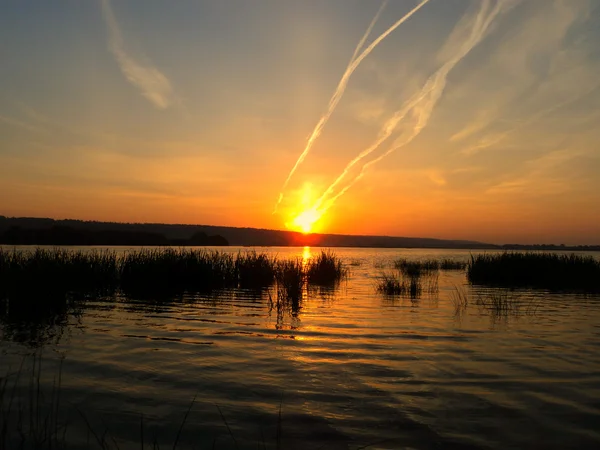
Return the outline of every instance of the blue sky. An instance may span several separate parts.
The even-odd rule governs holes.
[[[0,214],[109,220],[199,223],[276,228],[294,227],[294,216],[315,209],[314,231],[477,239],[495,242],[600,243],[599,67],[600,2],[567,0],[429,0],[380,42],[354,69],[334,109],[286,186],[276,214],[272,214],[283,184],[327,108],[362,36],[383,3],[375,1],[113,1],[5,1],[0,16],[0,134],[0,190]],[[421,2],[409,0],[388,1],[359,53]]]

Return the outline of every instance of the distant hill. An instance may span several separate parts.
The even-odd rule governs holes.
[[[474,241],[382,236],[327,234],[304,234],[290,231],[203,225],[186,225],[143,223],[121,223],[69,220],[57,220],[45,218],[8,218],[0,215],[0,242],[4,233],[12,227],[19,227],[30,230],[40,230],[58,227],[66,227],[91,233],[144,233],[156,240],[164,239],[165,245],[191,245],[190,240],[194,235],[212,237],[222,237],[229,245],[238,246],[302,246],[306,245],[332,247],[408,248],[486,249],[511,249],[572,250],[600,250],[600,246],[569,247],[559,246],[502,246]],[[202,244],[201,238],[196,245],[212,245],[208,243]],[[153,244],[127,244],[125,245],[154,245]]]
[[[0,216],[0,243],[12,244],[16,241],[7,238],[17,230],[28,237],[24,243],[35,244],[70,244],[63,238],[60,242],[52,240],[52,235],[66,229],[78,232],[80,236],[88,236],[89,245],[192,245],[189,240],[200,232],[209,237],[222,237],[229,245],[240,246],[301,246],[305,245],[335,247],[416,248],[469,248],[473,249],[498,248],[494,245],[473,241],[381,236],[368,236],[329,234],[317,234],[305,235],[301,233],[289,231],[204,225],[184,225],[141,223],[122,223],[70,220],[57,220],[46,218],[31,218],[27,217],[11,218]],[[85,245],[85,238],[80,238],[72,245]],[[107,236],[113,238],[117,236],[122,244],[107,240]],[[196,245],[213,245],[210,243],[202,244],[199,239]]]

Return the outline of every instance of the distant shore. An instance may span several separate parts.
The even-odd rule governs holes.
[[[533,245],[513,244],[500,245],[468,240],[450,240],[427,238],[360,235],[322,234],[304,234],[290,231],[204,225],[181,225],[146,223],[120,223],[73,220],[69,219],[61,220],[46,218],[10,217],[0,216],[0,244],[9,245],[80,245],[175,246],[217,246],[224,245],[254,247],[298,246],[345,247],[368,248],[428,248],[435,249],[502,250],[582,251],[600,251],[600,245],[531,244]]]

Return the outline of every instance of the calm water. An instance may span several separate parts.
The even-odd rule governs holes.
[[[67,433],[73,448],[98,447],[81,419],[82,413],[100,435],[106,430],[122,449],[140,447],[142,421],[146,442],[156,441],[170,448],[191,402],[196,396],[178,441],[186,448],[276,448],[279,427],[282,449],[333,449],[460,448],[600,448],[600,297],[552,294],[541,291],[503,292],[516,302],[509,312],[496,313],[475,301],[495,295],[493,291],[467,286],[464,272],[440,272],[438,293],[424,295],[419,299],[385,297],[375,292],[376,279],[399,257],[468,259],[470,251],[436,250],[336,249],[350,270],[350,277],[335,290],[308,290],[298,312],[271,309],[268,292],[225,291],[206,296],[187,297],[169,302],[123,298],[88,301],[84,307],[64,317],[52,318],[37,326],[13,320],[0,322],[0,374],[14,373],[24,359],[24,371],[31,370],[32,359],[22,355],[42,354],[41,390],[50,390],[62,359],[61,414],[71,422]],[[308,257],[318,249],[257,249],[282,256]],[[465,311],[454,308],[455,287],[465,290],[471,301]]]

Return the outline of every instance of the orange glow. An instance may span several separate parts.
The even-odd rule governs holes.
[[[311,232],[314,224],[320,217],[317,211],[313,210],[307,210],[302,212],[294,218],[292,222],[292,226],[296,229],[306,234]]]
[[[313,232],[315,225],[323,215],[323,212],[318,210],[315,206],[315,201],[311,183],[306,183],[303,187],[301,193],[301,198],[298,206],[293,211],[291,215],[292,217],[291,221],[285,224],[289,229],[307,234]]]

